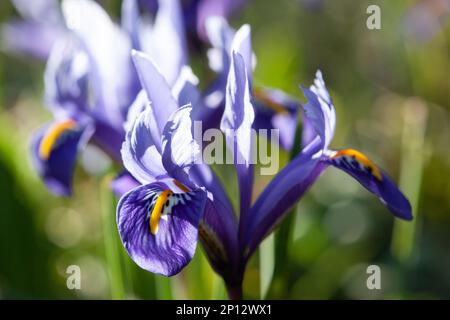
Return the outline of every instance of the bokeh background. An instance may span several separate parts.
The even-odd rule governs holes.
[[[246,6],[229,20],[234,27],[248,22],[252,27],[254,49],[258,62],[255,72],[255,83],[280,88],[304,101],[298,86],[311,84],[316,69],[321,69],[334,100],[337,114],[337,130],[331,147],[352,147],[363,151],[394,178],[411,201],[415,218],[411,223],[395,220],[378,200],[345,174],[332,169],[327,171],[300,202],[297,208],[277,234],[268,238],[251,261],[246,274],[244,288],[246,298],[304,299],[387,299],[450,298],[450,0],[413,1],[291,0],[248,0]],[[196,299],[225,298],[226,294],[220,279],[212,272],[201,250],[197,250],[194,259],[182,273],[170,279],[156,276],[141,270],[129,259],[119,242],[114,224],[115,201],[106,188],[113,171],[109,162],[97,149],[89,148],[83,154],[76,171],[74,195],[71,199],[57,198],[48,192],[30,166],[28,147],[31,133],[52,116],[42,104],[44,63],[29,57],[14,55],[2,49],[0,55],[0,298],[101,299],[162,299],[179,298]],[[368,30],[366,26],[368,4],[378,4],[381,9],[382,30]],[[66,284],[68,265],[80,265],[82,272],[81,290],[68,290]],[[381,266],[381,290],[368,290],[366,267],[373,264]],[[195,49],[191,58],[194,70],[203,80],[209,77],[205,54]],[[0,24],[18,16],[11,4],[4,0],[0,4]],[[120,12],[120,0],[100,1],[117,20]],[[231,194],[237,194],[233,173],[221,175]],[[257,194],[268,181],[269,177],[257,177],[255,189]]]

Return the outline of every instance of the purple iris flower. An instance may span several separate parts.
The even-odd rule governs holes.
[[[59,195],[70,195],[72,191],[72,178],[77,154],[89,140],[100,147],[116,161],[122,163],[120,149],[125,136],[128,108],[139,109],[142,105],[143,94],[138,94],[141,89],[138,76],[132,63],[131,52],[132,48],[140,48],[157,62],[163,76],[173,88],[188,75],[185,33],[182,21],[182,13],[178,0],[160,1],[158,11],[153,22],[148,22],[140,16],[136,0],[123,1],[121,27],[115,24],[99,4],[91,0],[64,0],[62,4],[62,11],[64,35],[54,44],[47,63],[45,78],[46,103],[54,115],[55,121],[39,130],[33,139],[32,147],[33,163],[50,190]],[[116,194],[121,195],[136,186],[137,182],[125,171],[111,185]]]
[[[128,108],[138,92],[139,88],[138,78],[133,67],[130,54],[131,42],[127,34],[116,25],[96,2],[88,0],[65,0],[62,5],[62,11],[67,31],[65,36],[59,39],[53,47],[47,63],[45,74],[45,101],[56,119],[36,132],[32,142],[32,161],[38,172],[50,190],[59,195],[70,195],[72,191],[72,178],[78,151],[82,149],[89,139],[99,146],[115,160],[121,162],[120,149],[124,136],[123,124],[126,118]]]
[[[362,153],[352,149],[333,151],[328,148],[334,133],[335,123],[335,111],[321,74],[317,73],[314,85],[309,89],[303,89],[308,101],[304,106],[304,146],[301,152],[275,176],[256,201],[252,205],[253,171],[252,158],[253,150],[252,129],[255,119],[255,111],[252,101],[248,71],[244,57],[233,49],[225,93],[225,106],[220,126],[225,135],[228,146],[233,152],[240,193],[239,222],[235,222],[233,210],[220,184],[206,165],[197,165],[195,159],[200,153],[201,148],[194,140],[192,127],[194,106],[178,107],[177,99],[151,59],[140,53],[134,53],[135,62],[148,99],[147,105],[137,116],[133,125],[129,127],[122,151],[122,156],[127,170],[142,184],[123,196],[117,210],[117,223],[124,246],[133,260],[144,269],[168,276],[174,275],[184,267],[192,257],[199,238],[213,267],[224,279],[231,297],[239,298],[242,294],[241,287],[247,261],[261,242],[287,214],[289,208],[295,204],[328,166],[334,166],[348,173],[379,198],[397,217],[408,220],[412,219],[410,204],[388,176]]]
[[[209,113],[204,113],[203,119],[213,127],[216,127],[221,118],[225,104],[225,92],[231,60],[231,55],[233,50],[238,50],[244,58],[249,79],[250,90],[252,94],[252,103],[255,109],[255,120],[253,126],[256,129],[279,129],[280,145],[287,150],[291,150],[294,142],[300,104],[297,100],[280,90],[272,88],[253,86],[252,72],[256,66],[256,59],[252,50],[251,37],[251,30],[249,25],[244,25],[236,31],[228,25],[227,21],[221,17],[211,17],[206,20],[206,30],[208,38],[212,46],[208,51],[209,64],[211,69],[217,73],[217,77],[213,84],[207,89],[204,95],[205,105],[210,109]]]
[[[410,203],[387,174],[362,153],[353,149],[342,149],[335,151],[328,148],[334,134],[336,118],[335,111],[331,98],[326,88],[321,72],[318,71],[313,85],[309,88],[301,88],[308,101],[304,106],[304,146],[301,153],[294,158],[290,163],[277,174],[263,191],[253,205],[249,214],[244,243],[247,259],[251,255],[265,236],[284,218],[288,211],[303,195],[327,167],[333,166],[347,173],[354,178],[367,189],[378,197],[383,204],[397,217],[406,220],[412,220],[412,216]]]
[[[142,52],[133,51],[133,58],[144,90],[138,98],[145,102],[143,106],[136,103],[130,110],[125,142],[122,147],[122,156],[125,168],[141,184],[121,197],[117,210],[117,224],[123,244],[131,258],[141,267],[149,271],[167,276],[175,275],[192,259],[199,239],[202,243],[209,260],[216,271],[228,282],[232,282],[238,265],[237,224],[230,201],[215,175],[209,167],[196,161],[201,152],[201,147],[194,138],[192,111],[194,107],[189,104],[181,107],[179,102],[189,96],[188,91],[194,89],[187,76],[183,90],[173,90],[151,58]]]

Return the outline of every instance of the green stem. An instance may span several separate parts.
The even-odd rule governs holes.
[[[412,254],[418,226],[421,218],[418,214],[418,208],[420,191],[422,180],[425,158],[425,136],[427,116],[427,108],[419,99],[411,99],[406,103],[404,111],[404,124],[402,136],[402,156],[401,163],[400,180],[399,184],[400,188],[410,200],[414,217],[412,222],[407,222],[396,220],[394,226],[391,247],[392,254],[400,261],[406,261]]]
[[[272,280],[274,272],[276,258],[275,260],[275,238],[273,234],[271,234],[263,241],[260,247],[259,257],[260,261],[260,298],[263,299],[265,298],[269,290]]]
[[[110,282],[111,298],[115,300],[120,300],[125,298],[124,279],[121,261],[121,251],[120,251],[118,234],[115,219],[115,198],[111,191],[110,186],[111,176],[107,175],[101,183],[100,193],[104,242],[105,255],[109,278]]]

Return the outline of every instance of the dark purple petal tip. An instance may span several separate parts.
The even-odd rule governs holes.
[[[406,220],[413,220],[411,205],[409,201],[399,189],[390,177],[379,168],[369,159],[365,155],[358,151],[351,149],[345,149],[330,153],[326,161],[347,173],[353,177],[362,185],[371,192],[378,196],[381,202],[397,217]]]

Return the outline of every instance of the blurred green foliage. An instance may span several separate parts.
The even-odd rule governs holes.
[[[321,69],[336,105],[337,127],[332,147],[353,147],[365,152],[397,180],[414,205],[414,224],[396,221],[378,201],[350,178],[332,169],[325,173],[294,210],[286,244],[286,260],[282,268],[276,267],[266,297],[294,299],[357,299],[450,298],[450,150],[448,144],[450,133],[450,30],[448,20],[441,19],[442,28],[427,41],[414,38],[404,18],[418,1],[362,1],[252,0],[231,22],[234,27],[246,22],[252,26],[253,42],[258,63],[255,72],[255,83],[280,88],[304,101],[297,85],[311,83],[316,69]],[[200,248],[191,264],[179,275],[169,280],[141,271],[126,255],[114,231],[114,209],[105,217],[105,202],[104,177],[88,175],[82,164],[77,167],[74,198],[58,199],[46,190],[29,164],[28,146],[30,133],[51,117],[42,104],[43,64],[37,61],[0,52],[0,298],[195,298],[226,298],[221,280],[213,273]],[[247,298],[261,298],[260,279],[270,277],[270,269],[260,276],[259,252],[248,266],[244,288]],[[116,242],[119,260],[114,262],[122,272],[123,292],[114,294],[109,254],[110,242]],[[82,272],[82,290],[67,290],[65,268],[72,264],[80,265]],[[366,269],[371,263],[382,267],[382,290],[366,289]],[[381,6],[382,30],[366,29],[366,8],[370,3]],[[192,58],[195,71],[208,80],[206,57],[197,53]],[[4,23],[17,15],[7,0],[0,3],[0,22]],[[228,172],[222,176],[231,194],[237,194],[233,173]],[[102,1],[112,14],[119,15],[120,2],[116,0]],[[258,194],[270,177],[257,177],[255,189]],[[274,257],[262,251],[261,262]],[[265,250],[274,250],[270,243],[264,245]]]

